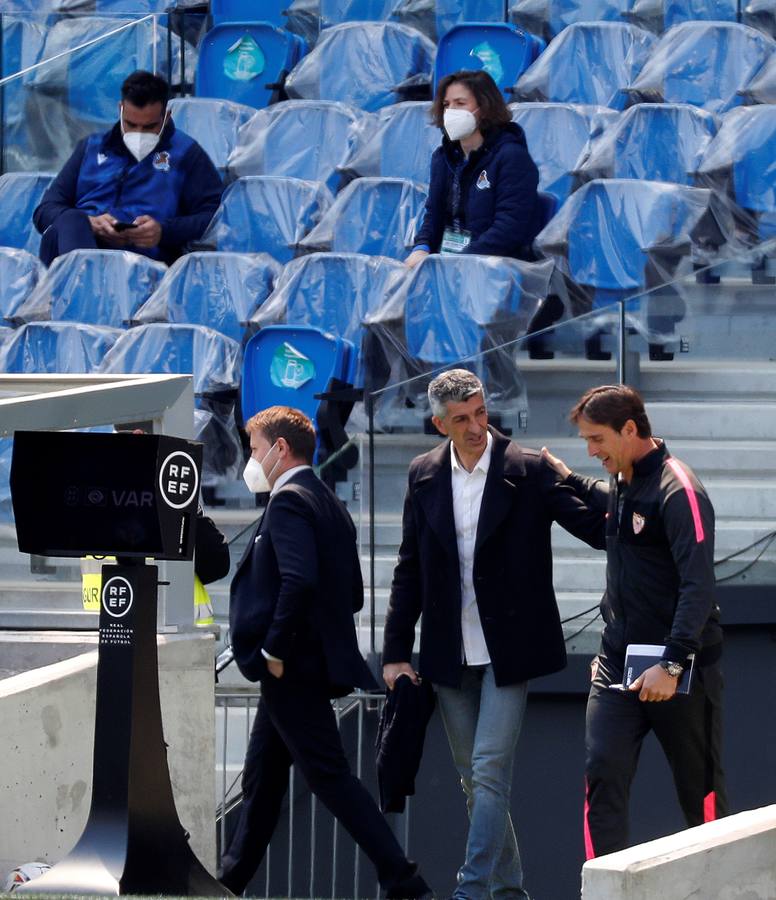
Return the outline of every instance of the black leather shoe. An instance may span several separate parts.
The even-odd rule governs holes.
[[[388,900],[431,900],[433,893],[428,885],[417,870],[417,864],[412,863],[411,868],[401,880],[391,885],[386,887],[385,898]]]

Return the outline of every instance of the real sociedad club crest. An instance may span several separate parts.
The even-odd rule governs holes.
[[[645,517],[638,513],[634,512],[632,518],[632,525],[634,534],[638,535],[643,529],[646,523]]]
[[[154,156],[152,164],[155,169],[166,172],[170,170],[170,161],[169,152],[165,151],[159,151]]]

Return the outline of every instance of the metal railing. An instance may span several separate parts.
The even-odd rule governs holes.
[[[252,893],[266,898],[281,896],[278,892],[277,866],[285,873],[285,897],[342,897],[343,879],[349,884],[344,866],[353,865],[352,893],[349,888],[346,895],[355,898],[364,896],[361,853],[352,840],[295,774],[291,767],[287,800],[287,842],[276,837],[286,829],[279,827],[267,851],[263,865],[263,894],[256,894],[256,883]],[[216,685],[216,716],[221,715],[222,721],[218,722],[220,755],[217,750],[216,778],[219,795],[217,806],[217,824],[219,837],[218,864],[227,842],[227,815],[237,812],[242,799],[241,790],[242,762],[260,697],[259,685],[251,685],[245,688],[223,687]],[[355,720],[356,747],[355,774],[360,780],[365,772],[365,752],[370,752],[366,723],[367,717],[379,718],[385,699],[384,695],[356,692],[332,702],[338,727]],[[388,817],[406,854],[409,845],[410,799],[403,815]],[[300,879],[293,874],[309,871],[305,893],[300,890]],[[299,800],[309,793],[309,812],[299,810]],[[332,861],[325,872],[321,872],[323,859]],[[239,754],[239,765],[229,761],[230,751],[233,758]],[[376,879],[374,893],[367,896],[380,896]],[[309,831],[304,842],[301,838],[304,829]]]

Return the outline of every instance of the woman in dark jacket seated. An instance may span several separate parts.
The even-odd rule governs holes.
[[[528,151],[523,130],[513,122],[501,92],[491,77],[484,71],[461,70],[440,80],[432,108],[432,121],[443,130],[442,144],[432,154],[429,194],[421,227],[416,235],[413,250],[405,264],[412,268],[430,253],[467,253],[530,258],[530,246],[540,227],[537,193],[538,171]]]

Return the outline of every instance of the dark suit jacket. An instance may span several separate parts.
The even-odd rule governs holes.
[[[604,526],[600,511],[588,508],[536,451],[524,449],[491,428],[494,439],[477,529],[473,575],[479,613],[497,685],[507,685],[560,670],[566,663],[565,645],[553,588],[550,532],[553,520],[596,548],[605,548]],[[411,661],[415,624],[422,613],[419,668],[420,674],[436,683],[453,686],[460,685],[462,658],[460,573],[453,510],[449,440],[411,462],[403,519],[403,536],[393,580],[384,636],[383,663]]]
[[[352,615],[363,607],[363,587],[354,525],[343,503],[318,479],[310,468],[296,474],[270,498],[266,511],[237,568],[231,587],[230,616],[232,644],[239,669],[252,682],[269,676],[261,650],[284,660],[284,677],[327,684],[333,693],[346,693],[351,687],[373,688],[377,686],[360,653]]]

